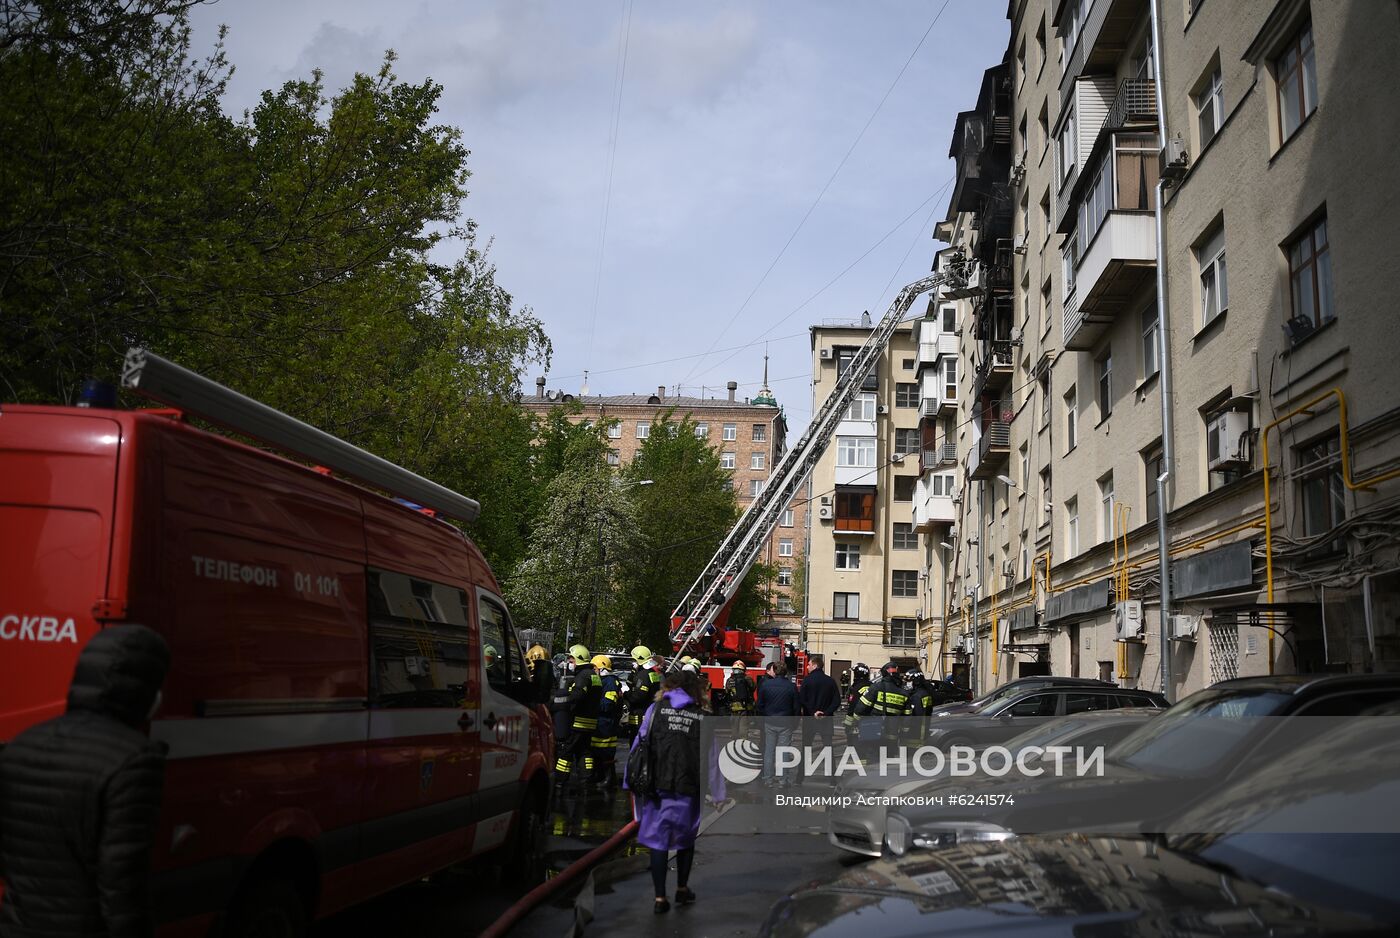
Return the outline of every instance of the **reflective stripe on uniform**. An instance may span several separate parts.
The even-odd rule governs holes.
[[[598,722],[596,718],[580,717],[575,716],[571,725],[573,729],[593,730],[597,728]]]

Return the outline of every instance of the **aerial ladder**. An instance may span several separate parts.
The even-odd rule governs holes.
[[[788,506],[793,502],[828,446],[841,420],[917,297],[935,288],[942,297],[968,296],[972,262],[962,254],[945,253],[936,272],[904,286],[847,367],[795,447],[789,450],[775,468],[768,485],[754,498],[672,614],[671,641],[675,656],[671,667],[696,641],[727,621],[728,612],[740,586]]]

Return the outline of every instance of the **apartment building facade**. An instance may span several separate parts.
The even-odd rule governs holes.
[[[971,385],[959,412],[956,446],[963,477],[948,593],[956,597],[953,649],[976,648],[978,687],[1039,670],[1109,678],[1131,686],[1162,689],[1165,646],[1173,698],[1224,678],[1274,672],[1390,670],[1400,657],[1400,552],[1391,525],[1400,494],[1400,375],[1389,363],[1388,317],[1400,272],[1388,259],[1400,189],[1389,172],[1400,138],[1385,92],[1400,74],[1400,7],[1357,0],[1160,0],[1155,33],[1148,0],[1016,0],[1008,10],[1012,41],[974,110],[954,131],[959,185],[941,236],[985,265],[960,352]],[[1170,616],[1163,622],[1158,522],[1165,517]],[[1157,181],[1163,178],[1160,246]]]
[[[911,323],[899,327],[845,414],[811,478],[810,545],[806,558],[808,593],[806,644],[809,651],[825,654],[833,677],[860,661],[873,668],[893,659],[910,668],[927,666],[918,641],[919,629],[934,612],[923,604],[920,540],[915,530],[914,493],[920,479],[919,352]],[[826,399],[872,331],[868,321],[830,324],[811,327],[814,408]]]
[[[741,513],[764,487],[787,448],[787,425],[785,415],[766,384],[754,398],[740,399],[737,395],[738,382],[729,382],[725,399],[668,394],[664,386],[652,395],[580,395],[546,390],[546,380],[538,377],[534,397],[523,400],[524,408],[536,414],[577,402],[579,411],[569,419],[605,424],[609,464],[620,467],[630,463],[655,426],[670,413],[672,421],[691,419],[696,434],[718,452],[722,467],[729,472]],[[798,560],[804,551],[807,504],[799,498],[785,512],[759,559],[777,569],[772,620],[764,625],[794,642],[801,636],[802,604],[795,592]]]

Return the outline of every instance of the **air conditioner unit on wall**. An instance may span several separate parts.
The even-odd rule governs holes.
[[[971,654],[975,652],[976,648],[976,637],[972,634],[968,633],[963,635],[962,644],[962,649],[964,653]]]
[[[1144,639],[1143,605],[1141,600],[1125,600],[1117,603],[1115,607],[1115,621],[1118,641],[1135,641]]]
[[[1209,469],[1214,470],[1250,461],[1248,449],[1250,424],[1249,414],[1237,411],[1227,411],[1216,416],[1208,423],[1208,438],[1207,453]]]
[[[831,505],[821,505],[818,510],[818,517],[820,520],[827,521],[832,520],[834,516],[834,511]]]
[[[1162,178],[1168,180],[1177,180],[1184,176],[1189,165],[1189,156],[1182,138],[1178,135],[1167,140],[1160,151],[1159,158],[1159,171]]]
[[[820,359],[824,361],[833,359],[833,350],[829,348],[822,348],[820,351]]]
[[[1179,641],[1195,641],[1201,620],[1199,616],[1180,614],[1170,616],[1170,638]]]

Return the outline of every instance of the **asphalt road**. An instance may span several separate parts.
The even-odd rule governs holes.
[[[851,856],[831,847],[821,832],[821,815],[814,814],[809,833],[756,833],[755,806],[741,804],[705,818],[690,884],[699,897],[697,904],[653,915],[647,850],[632,843],[594,870],[593,882],[580,891],[574,888],[533,911],[510,934],[512,938],[566,938],[579,914],[576,903],[594,916],[584,934],[616,938],[621,935],[694,936],[753,936],[772,903],[789,891],[839,874]],[[470,866],[452,870],[369,901],[317,924],[315,938],[381,938],[405,934],[421,938],[465,938],[479,934],[529,889],[531,885],[506,882],[490,856]],[[557,872],[606,839],[631,818],[630,797],[616,790],[558,802],[548,846],[550,867]],[[674,868],[667,887],[674,894]]]

